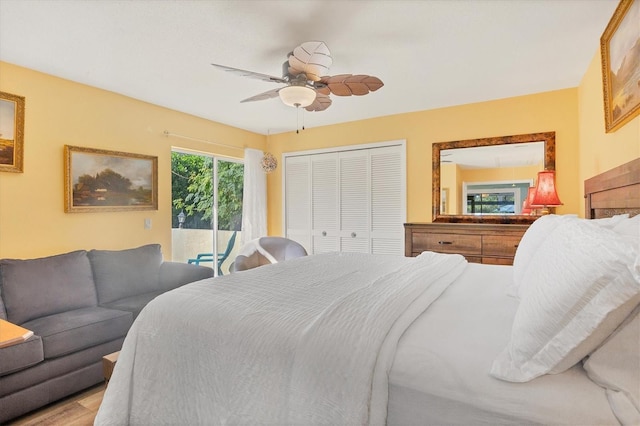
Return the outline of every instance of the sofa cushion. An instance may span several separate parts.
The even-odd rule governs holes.
[[[99,303],[104,304],[135,295],[158,290],[159,271],[162,260],[161,248],[159,244],[152,244],[136,248],[116,251],[100,250],[91,250],[88,254],[92,267],[97,290]]]
[[[136,295],[121,299],[102,305],[107,308],[131,312],[133,315],[133,319],[135,320],[143,308],[152,300],[159,295],[163,293],[163,291],[157,291]]]
[[[0,291],[9,321],[20,325],[30,320],[70,310],[93,306],[97,305],[96,291],[91,268],[86,251],[82,250],[59,255],[36,259],[25,260],[5,259],[0,260]]]
[[[40,318],[23,324],[32,331],[43,338],[44,358],[48,359],[61,356],[117,339],[126,335],[133,322],[132,313],[99,307],[82,308]]]
[[[18,371],[12,374],[0,377],[0,401],[2,401],[5,396],[16,393],[29,388],[41,386],[46,382],[55,381],[76,371],[82,371],[85,367],[98,364],[102,374],[102,356],[121,350],[124,338],[120,338],[115,340],[61,357],[53,358],[46,360],[26,369]],[[2,403],[0,402],[0,424],[4,425],[1,420],[2,416]]]
[[[39,363],[44,360],[43,347],[41,336],[34,335],[23,342],[2,348],[0,348],[0,377],[6,375],[25,369]]]

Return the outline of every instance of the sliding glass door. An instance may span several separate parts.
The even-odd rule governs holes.
[[[172,260],[198,264],[212,267],[217,275],[227,274],[239,245],[242,219],[242,200],[244,167],[242,161],[220,157],[174,151],[172,157]]]

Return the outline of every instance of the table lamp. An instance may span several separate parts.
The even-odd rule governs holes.
[[[559,198],[555,186],[555,171],[548,170],[538,172],[537,184],[534,191],[533,198],[530,202],[531,208],[541,208],[541,215],[549,214],[549,207],[563,205]]]

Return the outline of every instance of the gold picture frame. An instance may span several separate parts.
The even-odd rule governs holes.
[[[601,46],[605,123],[605,129],[607,133],[615,131],[640,114],[640,29],[638,25],[640,18],[640,0],[621,0],[614,13],[601,38]]]
[[[153,156],[65,145],[64,149],[65,167],[65,213],[83,212],[158,210],[158,158]]]
[[[0,92],[0,171],[23,173],[24,132],[25,108],[25,98],[20,96],[4,92]]]

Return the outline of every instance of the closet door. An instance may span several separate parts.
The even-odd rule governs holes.
[[[370,239],[371,243],[371,253],[387,255],[404,255],[404,223],[406,219],[406,178],[405,155],[403,147],[399,146],[370,149],[371,201],[370,209],[371,215]]]
[[[285,177],[285,208],[286,236],[302,243],[310,254],[338,251],[370,253],[384,255],[404,256],[404,223],[406,219],[406,172],[404,143],[391,146],[355,149],[325,153],[313,153],[287,157]]]
[[[339,209],[338,202],[338,156],[335,152],[334,153],[310,155],[311,175],[311,227],[312,249],[314,254],[339,251],[338,214]]]
[[[286,163],[285,180],[284,203],[286,237],[295,240],[304,246],[308,253],[312,254],[311,233],[311,173],[310,160],[309,156],[300,156],[296,157],[286,157]]]
[[[370,171],[368,150],[359,150],[339,153],[340,179],[339,185],[340,251],[347,252],[353,252],[370,253],[369,231],[370,227]]]

